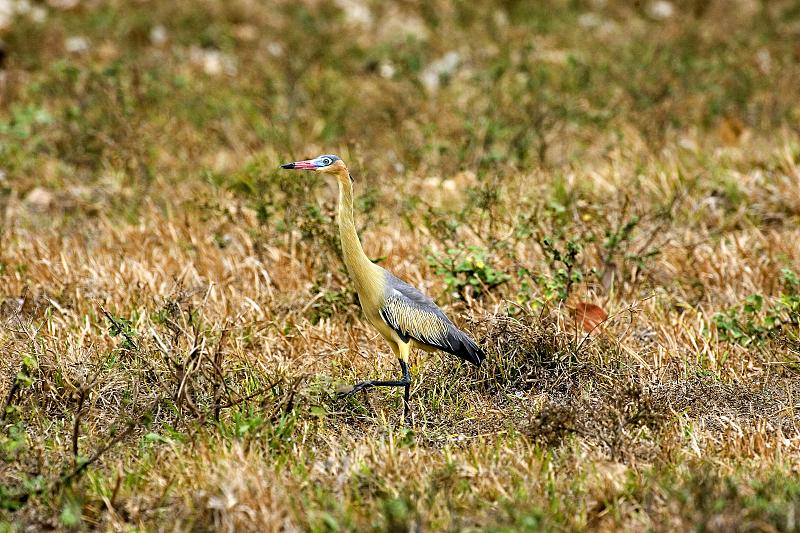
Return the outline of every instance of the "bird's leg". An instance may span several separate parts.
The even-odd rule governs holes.
[[[372,380],[360,382],[355,384],[352,389],[344,393],[343,396],[349,396],[359,391],[375,387],[379,387],[383,386],[388,387],[405,387],[408,392],[410,385],[410,376],[406,362],[400,359],[401,368],[403,371],[403,378],[400,380]]]
[[[407,419],[409,418],[409,409],[410,387],[410,376],[408,366],[408,364],[402,359],[399,360],[403,374],[403,381],[405,381],[404,400],[404,418]]]
[[[402,380],[389,380],[385,381],[375,380],[365,381],[355,384],[351,390],[341,394],[344,397],[352,395],[359,391],[366,390],[373,387],[405,387],[404,402],[404,415],[408,418],[409,410],[408,406],[410,391],[410,384],[411,380],[408,365],[403,359],[399,360],[403,374]]]

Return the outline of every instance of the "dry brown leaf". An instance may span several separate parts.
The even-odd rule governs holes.
[[[574,311],[577,325],[578,324],[587,332],[591,332],[597,329],[599,325],[603,323],[608,317],[607,311],[594,304],[586,302],[579,302],[575,307]]]
[[[745,129],[745,126],[742,120],[737,117],[728,116],[722,119],[718,128],[718,133],[722,142],[729,146],[736,145]]]

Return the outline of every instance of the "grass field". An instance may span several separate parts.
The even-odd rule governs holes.
[[[795,0],[566,1],[178,0],[0,0],[0,532],[49,530],[394,531],[797,531],[800,525],[800,10]],[[401,391],[383,390],[338,400],[336,388],[363,379],[397,376],[397,363],[385,343],[364,320],[341,261],[334,217],[336,182],[314,174],[280,171],[278,164],[324,153],[337,153],[350,165],[358,196],[356,218],[369,257],[430,294],[488,353],[480,370],[444,353],[412,355],[412,421],[403,423]],[[595,328],[578,316],[590,303],[609,317]]]

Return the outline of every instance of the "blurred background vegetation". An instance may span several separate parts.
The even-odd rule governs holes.
[[[137,184],[145,196],[153,179],[168,181],[211,178],[228,186],[252,187],[277,159],[314,153],[324,148],[341,152],[370,182],[403,180],[410,172],[449,175],[467,168],[488,180],[501,168],[562,167],[606,157],[615,150],[640,146],[653,151],[705,141],[708,131],[720,145],[736,143],[742,133],[771,136],[779,128],[797,130],[800,8],[795,2],[765,1],[718,2],[701,0],[640,2],[594,1],[401,2],[337,1],[279,2],[3,1],[2,159],[5,178],[24,194],[37,184],[94,184],[113,173],[125,184]]]

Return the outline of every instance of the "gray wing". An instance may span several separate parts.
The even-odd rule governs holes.
[[[483,350],[465,333],[457,328],[437,305],[430,298],[414,287],[386,272],[385,300],[380,310],[380,316],[401,338],[405,342],[412,339],[452,354],[478,366],[485,357]]]

